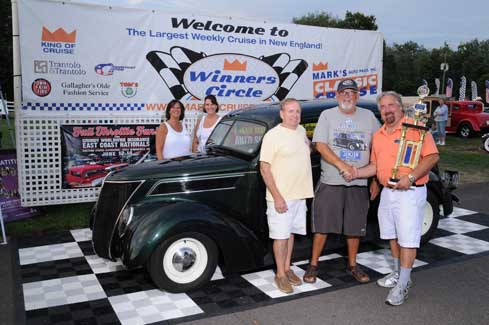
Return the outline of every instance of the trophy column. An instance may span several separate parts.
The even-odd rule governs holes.
[[[427,111],[426,108],[426,104],[423,103],[423,99],[429,94],[429,88],[426,86],[422,86],[418,88],[417,92],[419,96],[419,101],[414,106],[414,123],[402,123],[401,136],[395,164],[392,170],[391,176],[388,182],[388,185],[395,186],[400,179],[399,170],[400,167],[406,167],[412,170],[418,165],[426,132],[430,129],[420,124],[422,118],[424,118]],[[419,132],[419,141],[407,140],[407,134],[410,129]]]

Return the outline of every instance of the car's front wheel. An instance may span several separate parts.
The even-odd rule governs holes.
[[[427,243],[430,239],[433,234],[433,232],[437,229],[440,217],[440,203],[436,195],[428,190],[427,199],[422,227],[421,244]]]
[[[460,124],[458,132],[461,137],[466,138],[470,137],[471,136],[473,132],[472,127],[470,123],[465,122],[465,123]]]
[[[183,233],[167,239],[158,246],[151,256],[147,265],[147,269],[151,277],[157,286],[161,289],[170,292],[182,292],[198,288],[208,282],[215,271],[218,260],[218,251],[214,242],[208,237],[199,233]]]
[[[482,138],[482,142],[484,150],[489,153],[489,134],[485,134]]]

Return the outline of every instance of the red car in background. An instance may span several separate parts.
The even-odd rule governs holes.
[[[69,186],[74,188],[87,187],[93,187],[101,185],[104,179],[111,171],[120,169],[129,165],[126,163],[117,163],[115,164],[88,164],[76,166],[69,168],[67,174],[65,175],[65,179]]]
[[[486,133],[489,132],[489,113],[484,112],[484,107],[482,102],[478,101],[458,101],[447,98],[443,98],[449,110],[446,131],[448,133],[456,133],[462,137],[466,138],[480,132]],[[439,100],[443,97],[430,96],[425,98],[424,102],[426,103],[429,116],[433,116],[433,112],[439,105]]]

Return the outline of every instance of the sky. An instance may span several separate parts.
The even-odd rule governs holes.
[[[174,13],[192,14],[210,16],[239,18],[270,22],[290,23],[294,17],[300,17],[310,13],[326,12],[343,19],[347,10],[375,16],[379,31],[382,32],[388,45],[404,43],[408,41],[413,41],[429,49],[442,47],[446,41],[454,50],[462,42],[467,42],[476,38],[480,40],[489,40],[489,0],[315,0],[243,0],[239,1],[227,0],[73,0],[73,2],[86,2],[117,6],[145,8]]]

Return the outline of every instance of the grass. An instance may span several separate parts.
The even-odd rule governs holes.
[[[89,224],[89,212],[94,203],[83,203],[79,204],[72,204],[48,206],[39,208],[39,215],[32,218],[10,222],[6,224],[6,232],[8,236],[40,235],[43,233],[65,230],[83,228],[87,228]]]
[[[4,117],[0,118],[0,130],[1,138],[0,145],[2,149],[11,149],[15,148],[15,143],[13,143],[12,138],[13,136],[15,139],[15,123],[14,119],[10,118],[9,120],[10,124],[10,130],[6,119]]]
[[[473,138],[465,139],[452,135],[448,135],[446,141],[446,146],[439,146],[440,156],[439,166],[441,171],[446,170],[454,170],[460,172],[460,183],[463,184],[481,182],[489,182],[489,153],[488,153],[482,149],[482,143],[480,135]]]
[[[440,170],[455,170],[460,172],[460,184],[479,182],[489,182],[489,153],[485,152],[481,147],[481,140],[480,136],[468,139],[463,139],[449,134],[446,141],[446,147],[439,146],[440,156]],[[39,216],[29,219],[16,221],[6,224],[6,231],[9,236],[21,236],[46,233],[44,232],[50,232],[88,227],[90,210],[93,203],[85,203],[81,204],[71,204],[51,206],[39,208],[40,213]],[[2,148],[13,148],[8,131],[7,125],[5,120],[0,120],[0,130],[3,134],[2,141]]]

